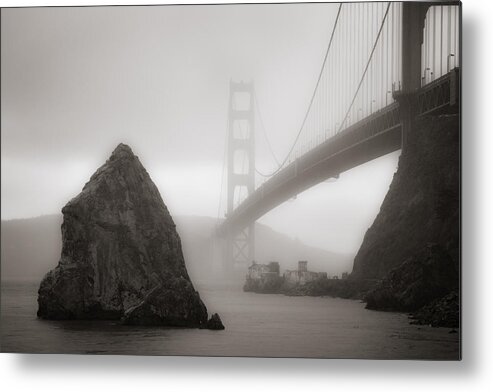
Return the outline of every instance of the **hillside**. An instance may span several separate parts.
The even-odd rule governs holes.
[[[47,215],[34,218],[3,221],[1,223],[1,273],[2,279],[22,279],[24,280],[41,279],[50,269],[55,268],[59,260],[61,252],[61,231],[62,215]]]
[[[1,221],[1,265],[2,279],[24,279],[29,280],[42,278],[46,272],[56,266],[61,254],[61,229],[62,215],[47,215],[35,218]],[[352,270],[352,257],[329,252],[322,249],[307,246],[301,242],[273,230],[270,227],[257,223],[256,238],[257,243],[256,252],[258,262],[265,262],[273,260],[279,261],[282,269],[294,269],[299,259],[309,260],[309,269],[319,271],[325,271],[332,275]],[[173,217],[181,239],[188,272],[193,280],[209,280],[215,277],[214,248],[211,236],[217,220],[211,217],[186,216]]]

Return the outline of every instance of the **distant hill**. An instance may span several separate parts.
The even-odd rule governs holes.
[[[61,231],[62,215],[47,215],[34,218],[10,220],[1,222],[1,267],[2,279],[41,279],[46,272],[57,265],[61,251]],[[296,268],[297,260],[308,260],[310,270],[327,272],[331,275],[339,274],[352,269],[352,256],[344,255],[329,252],[325,250],[308,246],[297,240],[275,231],[269,227],[258,223],[256,229],[256,258],[258,262],[279,261],[282,270]],[[215,218],[196,216],[176,216],[174,220],[181,238],[187,268],[193,280],[209,280],[214,278],[218,267],[218,261],[211,236],[217,222]]]
[[[41,279],[49,270],[57,265],[61,252],[61,231],[62,215],[47,215],[34,218],[1,221],[1,273],[2,279]]]

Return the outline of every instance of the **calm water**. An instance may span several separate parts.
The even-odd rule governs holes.
[[[406,314],[369,311],[358,301],[329,298],[305,297],[290,297],[279,295],[264,295],[242,292],[240,287],[213,287],[203,284],[195,284],[210,311],[219,313],[226,327],[225,331],[122,326],[115,322],[45,321],[36,319],[38,283],[1,282],[1,350],[6,352],[171,355],[302,357],[406,359],[457,359],[459,351],[459,333],[449,333],[449,329],[409,325]]]

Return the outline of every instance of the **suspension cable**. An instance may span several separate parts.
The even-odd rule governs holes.
[[[255,87],[253,90],[255,105],[256,108],[258,113],[261,127],[263,135],[269,150],[273,158],[279,167],[280,163],[277,157],[274,152],[271,144],[266,131],[260,109],[260,105],[259,105],[257,97]]]
[[[390,8],[391,2],[388,2],[387,8],[385,13],[374,44],[367,63],[359,83],[350,105],[345,115],[337,132],[338,134],[342,130],[354,103],[356,99],[360,89],[365,77],[373,56],[383,29]]]
[[[222,166],[221,178],[221,182],[219,200],[217,214],[217,220],[221,219],[220,218],[220,213],[222,202],[224,187],[225,168],[226,164],[227,157],[227,153],[229,137],[228,132],[226,132],[225,140],[224,145],[224,150]],[[227,129],[229,129],[230,124],[229,120],[229,116],[228,115],[227,124]]]
[[[256,169],[256,172],[260,175],[264,177],[270,177],[276,174],[281,170],[288,160],[296,145],[304,128],[306,122],[315,98],[318,87],[322,77],[325,66],[332,44],[338,22],[342,7],[343,3],[339,3],[339,7],[332,31],[328,46],[325,55],[319,75],[307,110],[304,117],[303,121],[295,139],[290,149],[286,155],[284,159],[277,169],[271,173],[267,174],[261,172]]]

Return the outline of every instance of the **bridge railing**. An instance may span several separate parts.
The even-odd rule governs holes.
[[[420,115],[426,115],[438,112],[439,111],[446,111],[452,108],[459,103],[460,72],[460,68],[453,68],[450,72],[427,84],[418,92],[418,111]]]

